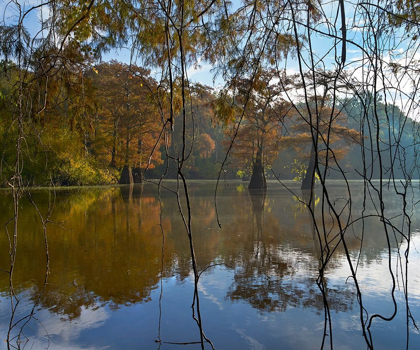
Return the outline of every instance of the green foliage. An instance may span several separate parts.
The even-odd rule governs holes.
[[[94,185],[115,183],[118,175],[119,174],[117,170],[110,168],[101,169],[91,157],[82,157],[77,159],[72,159],[68,162],[63,164],[59,169],[56,169],[56,173],[53,179],[62,185]]]
[[[290,169],[291,173],[295,175],[293,179],[293,181],[298,182],[302,182],[306,175],[307,171],[308,165],[303,163],[298,159],[294,159],[292,163],[287,166],[283,167],[286,169]],[[315,171],[315,179],[319,181],[319,176]]]
[[[52,184],[59,185],[87,185],[115,183],[118,177],[118,171],[100,165],[92,155],[85,156],[83,150],[83,144],[75,132],[71,132],[67,129],[57,129],[51,126],[47,126],[38,134],[34,134],[34,129],[27,128],[27,133],[21,155],[22,169],[21,175],[25,184],[32,186],[48,186]],[[14,172],[14,166],[16,159],[16,150],[12,141],[16,132],[15,128],[8,128],[7,134],[2,127],[2,138],[5,142],[5,147],[3,147],[2,178],[2,185],[5,185]]]
[[[84,150],[84,146],[77,133],[72,132],[68,129],[64,129],[58,130],[47,126],[44,130],[42,137],[45,149],[45,156],[49,156],[50,163],[48,167],[52,181],[59,185],[87,185],[113,183],[117,182],[118,172],[107,167],[101,166],[97,160],[91,155],[85,155]]]
[[[241,170],[239,170],[236,172],[236,176],[240,178],[241,179],[246,175],[245,171]]]

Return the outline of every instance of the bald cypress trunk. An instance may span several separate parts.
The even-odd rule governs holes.
[[[134,182],[132,170],[131,166],[127,165],[126,164],[123,168],[119,181],[119,184],[130,184],[130,185],[134,184]]]
[[[248,188],[249,189],[266,189],[267,187],[266,180],[264,172],[264,167],[262,161],[262,150],[260,147],[257,152],[256,158],[254,163],[250,182]]]
[[[117,147],[119,134],[118,131],[119,118],[115,119],[114,118],[113,125],[112,142],[111,159],[110,166],[115,167],[116,167]]]
[[[314,187],[315,177],[315,147],[313,143],[312,145],[310,158],[306,174],[302,182],[301,190],[310,190],[312,191]]]
[[[134,183],[132,167],[129,164],[130,152],[129,154],[130,148],[130,130],[127,126],[127,130],[125,144],[126,142],[125,157],[124,162],[125,164],[122,171],[119,182],[119,184],[128,184],[133,185]]]

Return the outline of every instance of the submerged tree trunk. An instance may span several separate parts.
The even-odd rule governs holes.
[[[306,174],[302,182],[301,190],[308,190],[312,191],[314,187],[315,177],[315,148],[314,144],[312,144],[310,158]]]
[[[142,168],[143,158],[142,160],[143,144],[142,137],[139,137],[137,143],[137,152],[139,159],[137,165],[133,170],[132,172],[133,172],[134,183],[142,183],[143,181],[144,176],[144,172]]]
[[[135,183],[140,184],[138,183],[143,183],[144,173],[140,167],[137,167],[132,170],[132,174],[134,182]]]
[[[309,216],[309,221],[311,224],[311,230],[313,238],[314,240],[316,237],[316,232],[314,220],[315,220],[315,204],[316,200],[315,195],[313,189],[309,190],[302,189],[301,191],[302,195],[302,198],[305,203],[306,204]]]
[[[125,149],[124,166],[120,177],[119,184],[128,184],[133,185],[134,183],[133,172],[132,167],[129,163],[130,157],[130,129],[128,126],[126,130]]]
[[[264,172],[264,167],[262,161],[262,151],[260,148],[257,152],[257,154],[256,159],[254,163],[250,182],[248,188],[249,189],[265,189],[267,188],[265,175]]]
[[[112,140],[113,142],[111,154],[111,159],[110,166],[115,167],[116,167],[116,162],[117,144],[118,131],[117,129],[118,125],[118,121],[114,120],[113,127],[113,138]]]
[[[134,184],[133,173],[132,175],[132,170],[131,166],[128,165],[124,165],[119,181],[119,184],[130,184],[130,185]]]

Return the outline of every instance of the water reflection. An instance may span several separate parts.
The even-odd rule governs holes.
[[[163,192],[160,206],[155,187],[137,185],[133,187],[63,190],[57,193],[57,202],[48,231],[51,264],[47,290],[41,297],[37,317],[44,325],[33,324],[32,341],[38,340],[34,348],[41,344],[40,337],[50,334],[52,348],[86,348],[100,341],[89,334],[102,335],[101,343],[116,348],[129,348],[142,342],[149,344],[146,348],[156,348],[154,342],[158,336],[158,317],[162,318],[161,340],[196,341],[196,327],[190,323],[190,305],[192,298],[190,257],[187,237],[178,213],[176,199],[171,192]],[[299,348],[303,343],[298,344],[285,332],[280,331],[283,313],[292,327],[302,332],[302,316],[313,323],[313,330],[307,334],[321,339],[323,330],[323,297],[317,284],[320,250],[310,213],[304,203],[282,188],[260,193],[236,190],[236,185],[224,188],[218,198],[221,229],[217,225],[213,199],[213,187],[198,182],[192,189],[193,226],[199,270],[203,270],[212,265],[217,267],[205,271],[200,280],[200,292],[203,296],[203,321],[206,332],[218,348],[229,349],[231,344],[251,349],[253,344],[271,349],[281,336],[284,348]],[[15,287],[23,301],[19,314],[23,316],[40,295],[45,275],[45,253],[41,225],[34,209],[28,202],[22,202],[18,256],[14,279]],[[338,248],[336,254],[327,266],[323,280],[330,309],[339,314],[336,340],[340,346],[353,343],[345,337],[347,331],[343,325],[358,314],[353,284],[346,281],[349,273],[342,251]],[[372,297],[382,284],[386,293],[389,288],[384,279],[386,272],[386,241],[378,229],[380,222],[373,218],[365,221],[365,229],[373,233],[365,238],[360,265],[360,277],[367,298]],[[8,289],[7,274],[0,273],[1,314],[0,329],[2,339],[7,328],[7,303]],[[124,331],[133,334],[130,340],[106,331],[120,322],[122,317],[128,322]],[[348,248],[356,255],[360,248],[359,231],[357,225],[347,239]],[[0,203],[1,221],[5,222],[11,216],[10,199],[6,193]],[[48,192],[41,192],[33,194],[41,213],[48,209]],[[314,194],[311,203],[312,214],[319,220],[318,197]],[[269,316],[273,325],[279,325],[278,331],[268,330],[266,322],[258,318]],[[0,268],[7,270],[9,262],[7,254],[0,254]],[[139,306],[149,321],[139,320],[132,314]],[[0,235],[0,248],[6,253],[8,245],[5,235]],[[162,300],[162,314],[158,310],[159,292],[163,285],[165,289]],[[420,292],[413,291],[414,305],[420,309]],[[357,343],[363,345],[360,329],[353,328]],[[162,226],[165,234],[164,254],[162,259]],[[248,316],[243,319],[233,311],[240,307],[240,313]],[[301,199],[310,203],[303,193]],[[144,333],[136,332],[142,326]],[[413,282],[413,289],[420,286]]]
[[[251,210],[245,209],[229,227],[227,231],[246,231],[246,228],[251,228],[245,237],[240,237],[240,241],[244,244],[242,254],[238,254],[235,260],[226,263],[235,270],[234,281],[227,291],[227,296],[231,301],[245,300],[253,307],[265,312],[286,311],[287,307],[310,307],[316,309],[319,313],[323,308],[323,300],[316,283],[319,263],[317,259],[318,255],[316,241],[314,241],[313,233],[304,235],[302,240],[307,248],[313,248],[306,251],[299,250],[296,242],[288,242],[289,237],[280,234],[285,228],[273,211],[273,201],[268,200],[265,192],[250,192]],[[333,287],[327,290],[332,309],[336,311],[346,311],[353,306],[354,299],[354,291],[347,286]],[[294,227],[295,234],[302,235],[303,227],[302,222],[313,227],[311,220],[309,220],[306,205],[298,198],[292,197],[290,203],[290,213],[295,216],[300,216]]]
[[[41,299],[44,306],[56,312],[65,314],[72,318],[80,316],[81,306],[91,306],[96,298],[108,302],[116,309],[120,306],[147,300],[153,287],[157,282],[160,270],[156,262],[156,254],[161,244],[161,234],[158,226],[159,214],[156,197],[132,197],[131,205],[127,203],[125,193],[117,188],[98,193],[86,192],[73,194],[63,193],[63,197],[69,196],[65,202],[59,202],[61,207],[55,211],[53,221],[62,223],[63,228],[59,226],[50,227],[49,238],[51,261],[51,270],[48,291]],[[42,284],[44,272],[41,265],[45,255],[41,237],[33,213],[33,209],[27,202],[22,209],[25,214],[22,218],[18,261],[14,277],[16,289],[20,291],[31,289],[35,297]],[[0,266],[8,266],[8,256],[3,254],[0,258]],[[8,287],[3,283],[0,287],[1,293],[7,293]],[[7,244],[2,236],[2,248]]]

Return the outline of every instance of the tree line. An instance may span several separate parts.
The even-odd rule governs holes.
[[[73,71],[57,72],[49,82],[48,95],[41,97],[39,86],[30,93],[31,100],[37,106],[25,128],[26,138],[23,177],[25,183],[32,186],[59,185],[85,185],[119,183],[125,184],[142,182],[144,177],[159,178],[171,163],[165,156],[165,147],[176,153],[180,148],[180,128],[175,128],[168,145],[158,141],[162,123],[159,104],[169,99],[168,92],[152,76],[150,70],[132,64],[110,61]],[[276,72],[261,70],[253,81],[246,78],[235,78],[226,88],[217,90],[199,83],[190,83],[189,109],[187,119],[187,145],[191,152],[186,163],[186,177],[193,179],[215,179],[220,169],[220,164],[227,149],[232,148],[232,155],[224,178],[251,180],[250,187],[266,187],[266,176],[305,181],[314,175],[314,151],[307,114],[302,103],[294,105],[282,97],[283,92],[301,88],[291,76],[282,75],[282,84],[276,81]],[[360,119],[363,107],[357,98],[340,98],[334,107],[326,93],[330,87],[325,80],[319,124],[320,140],[329,130],[335,155],[356,178],[354,170],[362,167],[358,151],[362,141]],[[15,87],[19,73],[14,61],[3,61],[1,76],[1,130],[3,143],[2,158],[2,183],[4,187],[13,169],[15,145],[12,115],[16,100]],[[401,143],[407,146],[413,145],[418,123],[413,121],[403,132]],[[378,101],[381,119],[380,134],[384,135],[388,127],[385,103]],[[173,94],[175,124],[180,117],[180,94]],[[406,115],[394,104],[391,110],[396,120],[404,120]],[[328,120],[333,108],[337,110],[332,121]],[[171,169],[166,176],[173,179],[176,175]],[[407,157],[413,161],[415,152],[409,151]],[[320,160],[323,154],[321,148],[317,153]],[[393,125],[396,133],[400,125]],[[33,74],[29,74],[27,80],[33,79]],[[248,107],[244,111],[245,99]]]

